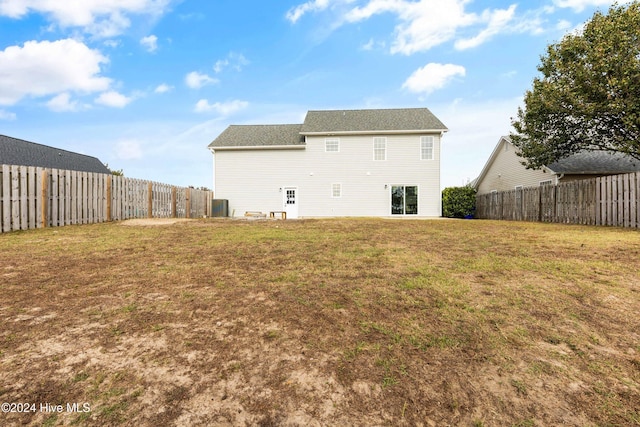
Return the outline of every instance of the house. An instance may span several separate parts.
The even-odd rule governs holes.
[[[47,168],[87,172],[109,174],[111,173],[107,167],[97,158],[48,146],[22,140],[2,135],[0,135],[0,165],[34,166]]]
[[[249,211],[285,211],[288,218],[307,217],[371,216],[388,217],[437,217],[441,215],[440,176],[440,147],[442,135],[448,128],[426,108],[407,109],[341,110],[308,111],[303,124],[263,125],[230,125],[209,146],[214,158],[214,189],[217,199],[228,199],[229,213],[239,216]]]
[[[522,164],[523,159],[517,155],[517,148],[512,143],[508,136],[502,136],[477,179],[472,184],[479,194],[512,190],[520,188],[551,184],[555,185],[561,182],[640,171],[640,161],[621,154],[601,151],[586,151],[575,154],[555,162],[538,170],[528,169]]]

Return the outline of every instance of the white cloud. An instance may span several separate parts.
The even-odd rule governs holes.
[[[132,160],[139,159],[143,157],[143,153],[140,141],[134,140],[122,140],[117,143],[115,147],[116,155],[117,158],[123,160]]]
[[[465,68],[461,66],[452,64],[448,64],[430,63],[414,72],[405,82],[402,87],[414,93],[421,93],[428,94],[445,86],[456,76],[465,76],[466,72]]]
[[[156,87],[154,91],[156,93],[160,93],[160,94],[169,92],[170,91],[174,88],[164,83]]]
[[[609,6],[613,4],[613,1],[609,0],[554,0],[555,5],[561,8],[570,8],[577,12],[581,12],[588,7],[599,6]],[[628,3],[628,1],[623,1],[619,3]]]
[[[357,2],[353,0],[343,0],[321,1],[316,0],[304,3],[290,10],[287,17],[291,22],[295,22],[306,13],[320,12],[328,9],[342,15],[333,17],[334,29],[346,24],[358,23],[382,14],[396,15],[398,23],[395,27],[390,50],[394,53],[409,55],[425,51],[449,41],[458,40],[456,48],[463,49],[478,46],[500,33],[529,32],[539,33],[539,22],[530,23],[527,16],[515,18],[516,5],[514,4],[505,9],[486,9],[479,13],[467,11],[470,0],[371,0]],[[460,39],[460,33],[462,29],[475,32],[477,35]],[[372,48],[371,43],[364,46]]]
[[[53,42],[45,41],[40,42],[32,41],[27,42],[22,46],[11,46],[0,52],[0,105],[13,105],[26,96],[42,97],[68,91],[89,93],[107,90],[111,83],[111,79],[100,76],[101,64],[107,63],[108,59],[102,55],[99,51],[91,49],[81,42],[71,39],[66,39]]]
[[[200,73],[195,71],[189,73],[185,78],[185,82],[187,86],[193,89],[198,89],[206,85],[211,84],[215,84],[219,83],[219,80],[211,77],[205,74]]]
[[[0,120],[4,120],[9,121],[15,120],[17,118],[15,113],[10,112],[2,109],[0,109]]]
[[[376,42],[372,37],[369,41],[361,46],[360,49],[364,51],[371,51],[375,49],[385,49],[387,44],[383,41],[378,41]]]
[[[110,37],[120,34],[132,24],[127,15],[135,14],[140,15],[161,16],[167,9],[171,0],[93,0],[71,1],[49,0],[0,0],[0,16],[5,16],[16,19],[20,19],[31,13],[38,13],[46,15],[52,22],[64,28],[80,28],[93,35],[104,37]]]
[[[498,10],[491,12],[485,11],[483,14],[483,20],[488,21],[488,26],[477,35],[474,37],[467,39],[463,39],[456,41],[455,48],[459,50],[463,50],[476,47],[486,42],[494,36],[505,31],[514,17],[516,9],[516,5],[512,5],[506,10]]]
[[[247,107],[249,103],[245,101],[236,100],[224,103],[219,103],[209,104],[208,100],[204,99],[198,101],[195,107],[194,111],[199,113],[214,112],[226,116],[241,110]]]
[[[287,12],[286,17],[290,22],[295,23],[305,14],[309,12],[315,12],[320,11],[326,9],[329,5],[329,0],[310,0],[310,1],[292,8]]]
[[[119,108],[123,108],[131,102],[133,101],[133,97],[128,97],[119,93],[115,91],[108,91],[101,94],[95,101],[97,103],[109,107]]]
[[[156,35],[151,35],[149,36],[144,37],[140,40],[140,44],[149,52],[153,52],[156,51],[158,47],[157,43],[158,39]]]
[[[458,28],[469,26],[477,22],[479,18],[475,14],[465,13],[466,0],[440,0],[436,7],[430,0],[422,0],[415,2],[411,2],[404,0],[372,0],[366,6],[353,8],[345,17],[345,21],[353,23],[362,21],[383,13],[391,13],[397,15],[400,22],[395,29],[395,38],[391,48],[391,53],[401,53],[407,55],[428,50],[434,47],[454,38]]]
[[[77,101],[71,101],[71,96],[67,91],[56,96],[49,101],[47,105],[52,111],[57,112],[69,112],[78,111],[79,107]]]
[[[221,60],[217,61],[213,68],[216,73],[220,73],[226,68],[230,68],[238,72],[242,71],[243,67],[251,63],[244,55],[232,52],[230,52],[226,58]]]

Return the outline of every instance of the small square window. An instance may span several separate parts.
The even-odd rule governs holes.
[[[340,150],[339,143],[339,139],[331,138],[333,139],[326,139],[325,142],[325,152],[339,152]]]
[[[434,136],[422,136],[421,139],[421,160],[434,160]]]
[[[335,183],[333,184],[332,185],[332,197],[337,198],[341,197],[341,184],[339,183]]]

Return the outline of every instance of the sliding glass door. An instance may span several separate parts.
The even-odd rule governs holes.
[[[391,191],[391,215],[418,215],[418,186],[392,186]]]

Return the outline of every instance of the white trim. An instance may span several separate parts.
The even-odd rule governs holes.
[[[301,135],[306,136],[321,136],[325,135],[327,136],[350,135],[386,135],[409,134],[422,134],[429,133],[440,134],[448,132],[449,129],[428,129],[406,130],[374,130],[366,131],[368,130],[352,131],[332,131],[310,132],[300,132]]]
[[[237,151],[260,150],[302,150],[306,149],[306,144],[302,144],[298,145],[287,145],[255,146],[234,146],[216,147],[210,148],[216,151]]]

